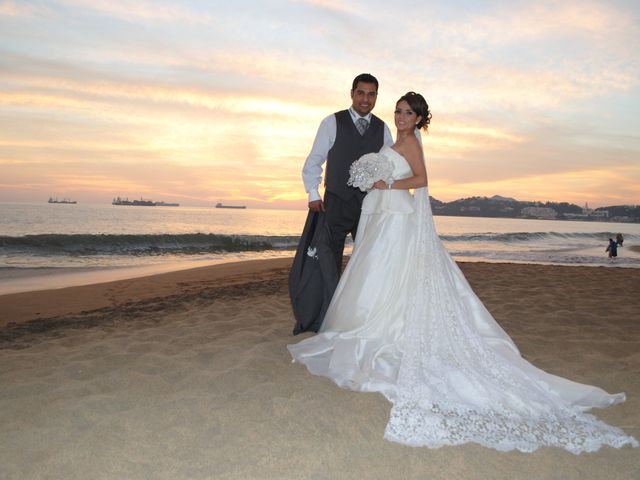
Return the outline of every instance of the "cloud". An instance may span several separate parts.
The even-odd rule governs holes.
[[[14,1],[9,0],[5,0],[0,2],[0,16],[15,17],[29,16],[33,14],[34,10],[34,6],[23,3],[17,3]]]
[[[95,12],[122,20],[133,22],[155,22],[170,23],[181,22],[193,24],[209,23],[212,18],[207,12],[196,11],[181,7],[174,4],[155,1],[145,1],[138,0],[134,2],[121,0],[59,0],[61,4],[65,5],[73,9],[82,9]]]
[[[505,128],[498,125],[476,124],[459,121],[454,118],[443,118],[437,123],[431,126],[428,143],[429,155],[449,158],[453,155],[460,157],[470,153],[475,154],[483,150],[493,150],[501,148],[510,148],[525,141],[525,137],[509,131]]]
[[[346,2],[339,0],[293,0],[292,3],[298,3],[307,5],[332,12],[338,12],[351,14],[355,14],[358,12],[358,8],[362,8],[362,5],[357,2]]]
[[[518,2],[514,3],[496,3],[492,8],[471,6],[463,11],[441,3],[427,6],[416,6],[413,19],[408,19],[407,34],[395,37],[391,43],[384,35],[380,43],[372,47],[375,51],[393,45],[395,52],[407,52],[415,62],[399,61],[404,57],[395,53],[392,59],[400,77],[426,80],[430,95],[447,100],[461,110],[503,108],[520,110],[558,108],[587,99],[610,94],[616,91],[629,92],[640,85],[640,66],[635,47],[640,41],[640,31],[633,14],[620,7],[594,2]],[[388,9],[372,11],[380,23],[393,14],[391,4]]]

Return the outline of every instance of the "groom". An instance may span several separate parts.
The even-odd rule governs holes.
[[[297,334],[307,330],[318,331],[339,279],[346,236],[350,234],[355,239],[364,193],[356,188],[348,186],[349,168],[353,162],[364,154],[377,152],[384,146],[393,144],[391,133],[383,121],[371,113],[376,103],[378,91],[378,81],[372,74],[363,73],[354,78],[350,94],[352,103],[349,108],[335,113],[322,120],[310,153],[305,162],[302,172],[303,181],[309,198],[309,213],[289,278],[289,287],[296,323],[293,333]],[[320,195],[318,189],[322,179],[322,165],[326,162],[324,200]]]

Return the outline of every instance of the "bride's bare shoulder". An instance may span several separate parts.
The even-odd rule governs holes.
[[[422,147],[420,143],[416,137],[408,137],[404,143],[405,157],[409,158],[409,157],[417,159],[422,159],[423,157]]]

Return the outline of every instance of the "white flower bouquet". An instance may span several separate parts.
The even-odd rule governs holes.
[[[392,179],[393,165],[386,155],[378,153],[370,153],[362,156],[352,164],[349,171],[350,175],[346,185],[358,188],[362,191],[368,191],[372,189],[373,185],[376,181],[383,180],[388,183],[392,183]]]

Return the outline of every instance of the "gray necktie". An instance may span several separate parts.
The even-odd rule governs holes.
[[[356,122],[356,126],[358,130],[361,135],[365,135],[364,134],[368,127],[368,122],[366,119],[362,118],[358,118]]]

